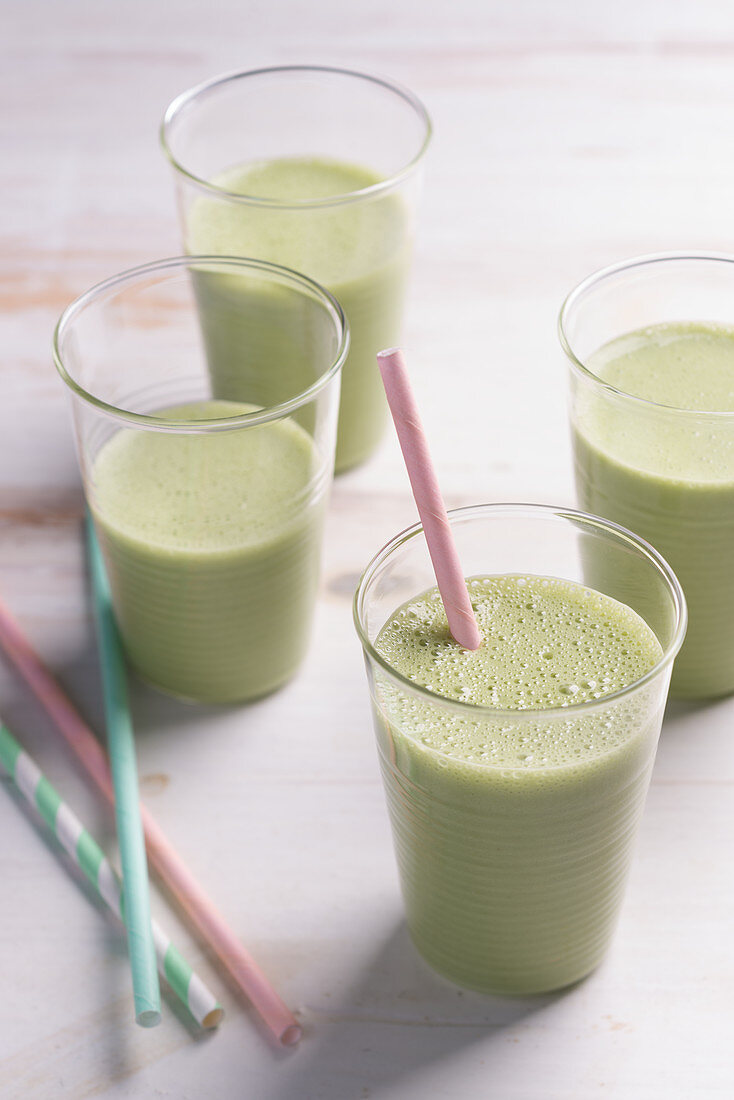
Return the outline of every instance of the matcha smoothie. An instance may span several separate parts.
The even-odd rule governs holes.
[[[679,696],[717,696],[734,690],[734,589],[731,566],[734,549],[734,328],[719,324],[674,322],[646,326],[613,339],[585,357],[584,365],[593,379],[575,379],[572,417],[576,480],[580,505],[586,510],[613,519],[644,537],[667,558],[682,583],[689,609],[688,636],[674,667],[671,691]],[[594,384],[593,377],[613,389]]]
[[[529,993],[555,989],[584,976],[600,962],[615,922],[654,755],[656,738],[655,719],[636,703],[576,719],[570,709],[568,719],[549,728],[544,720],[494,721],[451,714],[436,722],[431,704],[417,704],[386,684],[377,687],[376,712],[382,765],[409,925],[416,945],[429,963],[460,984],[486,991]],[[657,637],[631,609],[589,589],[553,578],[507,576],[471,579],[468,585],[484,644],[475,653],[462,649],[450,638],[441,600],[435,589],[405,604],[377,638],[377,649],[394,669],[442,697],[507,711],[571,706],[620,690],[647,673],[663,655]]]
[[[465,570],[482,560],[504,566],[515,557],[523,572],[471,573],[466,581],[482,639],[477,651],[465,650],[452,639],[437,588],[420,586],[430,567],[421,528],[402,533],[377,555],[364,574],[355,599],[355,620],[364,648],[380,761],[408,925],[417,948],[432,966],[459,985],[481,991],[526,995],[560,988],[584,977],[601,961],[616,923],[659,735],[672,659],[682,639],[685,615],[679,588],[663,563],[626,532],[585,515],[541,507],[495,505],[448,513]],[[654,630],[634,608],[579,582],[585,543],[594,539],[621,562],[635,559],[664,611]],[[531,572],[525,567],[545,560],[559,571],[554,576]]]
[[[120,430],[101,449],[93,466],[93,512],[108,571],[120,628],[129,659],[143,677],[169,693],[202,701],[225,702],[249,699],[276,689],[294,673],[306,649],[317,582],[326,482],[314,494],[312,487],[317,461],[311,437],[290,419],[249,428],[202,435]],[[252,406],[210,401],[157,411],[162,419],[208,420],[252,412]]]
[[[340,375],[349,340],[343,313],[331,295],[307,278],[265,262],[226,257],[199,259],[184,256],[151,263],[108,279],[79,297],[62,314],[54,336],[54,360],[71,398],[81,474],[110,581],[114,611],[127,654],[138,673],[160,689],[189,700],[223,703],[252,699],[275,690],[293,675],[306,651],[317,587],[324,515],[333,472]],[[200,295],[208,294],[211,320],[229,320],[241,301],[268,301],[274,306],[228,334],[209,334],[224,355],[266,368],[269,348],[281,338],[280,317],[290,317],[288,340],[296,352],[277,394],[266,394],[253,379],[245,400],[225,401],[213,394],[206,335],[201,332]]]
[[[230,254],[270,260],[297,271],[303,271],[330,290],[342,304],[350,326],[350,352],[343,370],[336,466],[342,470],[363,460],[374,449],[385,419],[385,401],[374,357],[380,348],[398,343],[411,251],[411,230],[408,211],[401,197],[389,191],[358,202],[317,205],[306,211],[288,203],[316,202],[361,191],[382,182],[376,173],[362,166],[315,158],[285,158],[236,167],[213,178],[212,185],[226,193],[274,201],[272,207],[224,200],[207,194],[194,199],[184,226],[186,250],[192,254]],[[229,399],[239,400],[238,381],[230,356],[222,352],[221,316],[208,325],[209,306],[216,298],[212,281],[199,297],[216,395]],[[283,362],[288,370],[295,359],[289,333],[290,319],[285,315],[271,332],[270,372],[264,376],[273,385],[281,384],[276,374]],[[259,303],[249,298],[241,304],[245,318],[278,308],[267,299]],[[231,329],[244,322],[232,311]],[[237,342],[226,340],[228,348]]]
[[[424,106],[410,91],[380,77],[341,68],[310,65],[288,65],[220,75],[182,93],[167,107],[161,129],[162,148],[173,169],[185,250],[191,254],[239,255],[273,262],[309,276],[334,294],[345,310],[351,333],[350,353],[344,365],[335,467],[341,472],[365,460],[376,448],[388,417],[375,357],[380,349],[398,344],[409,270],[424,156],[430,143],[431,124]],[[218,399],[251,400],[237,390],[236,372],[212,335],[214,327],[207,319],[209,304],[206,295],[200,298],[201,319]],[[278,340],[274,342],[270,379],[282,369]]]

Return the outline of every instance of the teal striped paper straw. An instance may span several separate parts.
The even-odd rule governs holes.
[[[128,701],[125,664],[112,607],[110,588],[91,518],[87,513],[86,524],[87,540],[104,696],[110,766],[115,794],[115,813],[125,898],[123,914],[127,933],[137,1023],[145,1028],[160,1024],[160,995],[151,922],[148,875],[143,831],[140,812],[134,737]]]
[[[97,843],[30,757],[21,747],[4,724],[0,723],[0,761],[23,796],[39,813],[57,840],[80,868],[99,895],[122,922],[123,898],[122,883]],[[152,927],[158,969],[197,1022],[204,1028],[217,1027],[223,1016],[223,1009],[214,995],[181,954],[157,922],[153,920]]]

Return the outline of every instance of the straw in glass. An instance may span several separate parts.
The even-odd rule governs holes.
[[[164,884],[176,899],[192,925],[216,954],[237,987],[247,998],[280,1043],[289,1047],[301,1041],[302,1029],[257,964],[239,941],[186,866],[150,813],[141,805],[141,814],[149,858]],[[114,804],[114,791],[105,754],[96,737],[38,657],[10,612],[0,600],[0,644],[5,654],[46,712],[87,775],[109,803]]]
[[[391,413],[405,462],[451,633],[454,639],[467,650],[479,649],[482,640],[471,603],[466,583],[422,424],[408,375],[404,357],[401,349],[388,349],[378,353],[377,360]]]
[[[100,897],[122,923],[124,906],[122,883],[100,847],[75,814],[40,770],[30,755],[24,751],[5,725],[0,721],[0,761],[27,802],[36,809],[52,833],[81,870]],[[209,1030],[219,1025],[223,1016],[223,1009],[210,989],[194,971],[157,922],[153,919],[152,926],[158,970],[200,1026]]]
[[[103,689],[109,756],[115,795],[115,814],[125,896],[124,915],[132,975],[136,1020],[142,1027],[153,1027],[161,1022],[160,996],[151,918],[148,873],[142,824],[140,816],[138,782],[134,736],[128,700],[125,664],[112,608],[110,588],[91,518],[86,516],[87,542]]]

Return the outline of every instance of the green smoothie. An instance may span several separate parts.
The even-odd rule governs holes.
[[[734,586],[731,580],[731,563],[734,550],[734,416],[714,416],[710,413],[734,413],[734,328],[706,323],[668,323],[634,331],[613,340],[587,359],[586,366],[594,375],[623,393],[644,399],[639,403],[580,382],[573,414],[576,483],[581,508],[616,521],[649,541],[670,562],[684,589],[689,612],[688,634],[674,665],[671,692],[680,696],[701,697],[722,695],[734,690]],[[615,578],[605,576],[607,591]]]
[[[337,471],[358,464],[373,451],[381,435],[387,409],[375,359],[378,350],[398,343],[410,259],[412,231],[405,202],[392,191],[356,201],[328,201],[331,197],[352,195],[381,181],[381,177],[366,167],[336,161],[304,157],[278,159],[237,166],[211,180],[214,185],[231,193],[265,199],[273,203],[249,203],[203,195],[193,202],[186,216],[185,247],[190,254],[238,255],[268,260],[301,272],[329,289],[338,298],[348,318],[351,334],[351,349],[343,370],[336,464]],[[251,400],[249,382],[240,393],[225,349],[238,343],[236,330],[229,339],[219,319],[220,344],[207,337],[207,349],[217,396],[232,400]],[[293,342],[285,332],[286,352],[279,344],[271,349],[270,370],[280,369],[280,362],[294,363]],[[298,331],[298,321],[281,320],[280,329]],[[200,300],[205,334],[207,303]],[[244,308],[250,316],[259,306],[246,303]],[[290,205],[309,202],[317,205]]]
[[[293,420],[279,420],[252,427],[198,434],[122,429],[102,446],[92,468],[90,501],[110,580],[116,613],[127,654],[140,675],[159,688],[184,698],[218,703],[250,699],[272,691],[293,675],[305,652],[317,585],[327,477],[321,472],[311,437]],[[156,411],[158,417],[198,420],[224,418],[252,411],[252,406],[210,400]]]
[[[579,703],[595,703],[639,679],[659,661],[663,651],[654,633],[631,608],[586,587],[554,578],[509,575],[471,578],[467,583],[484,642],[475,653],[463,649],[450,637],[443,607],[435,588],[402,605],[378,635],[375,646],[393,669],[434,695],[414,694],[377,672],[373,699],[381,761],[409,926],[418,949],[435,968],[464,987],[519,994],[553,990],[581,978],[598,964],[607,946],[619,908],[638,820],[642,811],[660,723],[659,694],[642,687],[631,695],[583,710]]]

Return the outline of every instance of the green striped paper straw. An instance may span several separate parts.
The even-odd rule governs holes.
[[[145,1028],[160,1024],[160,996],[151,921],[147,863],[140,810],[134,737],[127,694],[126,670],[113,610],[109,585],[91,518],[87,513],[86,523],[87,539],[102,678],[110,765],[115,795],[115,813],[125,898],[123,914],[127,933],[137,1023]]]
[[[57,840],[83,872],[93,887],[121,922],[124,904],[122,883],[97,843],[28,754],[21,747],[4,724],[0,723],[0,761],[23,796],[39,813]],[[153,920],[152,929],[158,969],[197,1022],[204,1028],[215,1028],[222,1020],[223,1010],[213,993],[194,971],[157,922]]]

